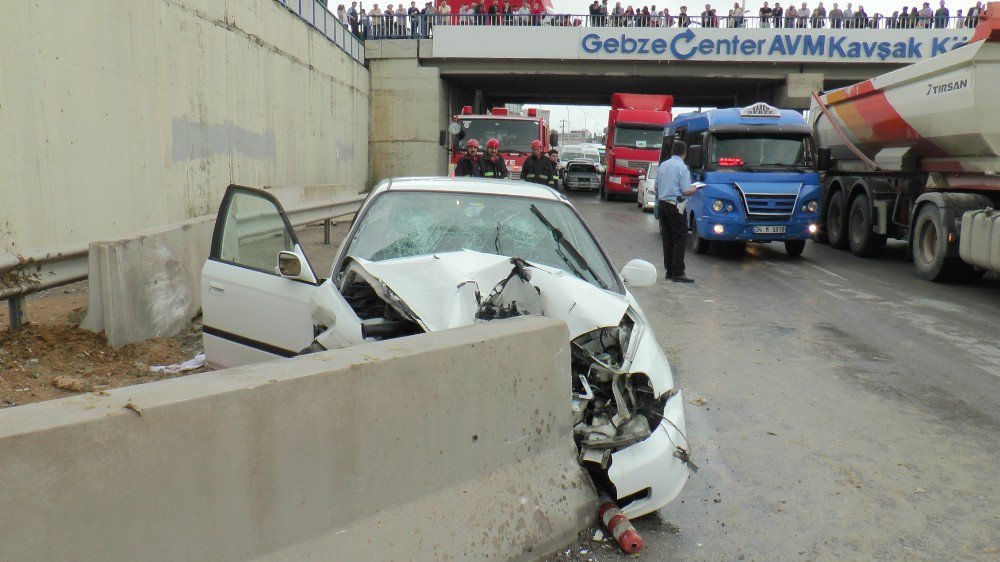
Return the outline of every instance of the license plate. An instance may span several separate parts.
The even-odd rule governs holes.
[[[786,226],[782,225],[780,226],[754,226],[754,234],[784,234],[786,231]]]

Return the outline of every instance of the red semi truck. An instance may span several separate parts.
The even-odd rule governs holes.
[[[550,131],[547,119],[548,111],[532,108],[527,109],[521,114],[511,113],[505,108],[495,108],[485,115],[473,115],[471,106],[464,106],[461,114],[453,117],[453,121],[449,126],[447,144],[450,150],[449,175],[453,176],[456,164],[465,152],[467,141],[474,139],[478,141],[485,152],[485,143],[493,137],[500,141],[500,154],[505,160],[511,179],[519,179],[521,168],[527,156],[531,154],[531,142],[537,140],[541,141],[545,152],[558,143],[558,134]]]
[[[600,191],[601,198],[607,200],[621,197],[636,201],[641,177],[645,175],[649,166],[659,161],[665,125],[672,120],[673,95],[648,95],[616,93],[612,95],[606,139],[606,169],[605,180]]]

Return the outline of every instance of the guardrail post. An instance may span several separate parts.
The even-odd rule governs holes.
[[[325,219],[323,224],[324,228],[324,244],[329,246],[331,238],[331,219]]]
[[[20,330],[27,321],[26,313],[24,307],[24,296],[12,296],[8,301],[9,331],[14,332]]]

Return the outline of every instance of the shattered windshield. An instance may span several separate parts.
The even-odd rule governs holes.
[[[568,206],[559,202],[512,196],[434,192],[390,191],[379,196],[359,219],[358,226],[347,250],[347,255],[372,261],[465,250],[522,258],[527,261],[561,269],[596,286],[618,291],[619,284],[612,268],[575,212]],[[556,241],[552,231],[538,216],[532,206],[546,218],[579,253],[589,267],[581,268]]]

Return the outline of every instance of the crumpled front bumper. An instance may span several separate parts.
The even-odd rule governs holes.
[[[684,423],[683,402],[683,393],[679,392],[667,400],[663,414],[672,424],[662,420],[649,437],[612,454],[612,459],[608,474],[620,498],[636,494],[641,496],[621,508],[625,515],[630,518],[641,516],[660,509],[675,498],[683,488],[690,472],[687,464],[674,454],[679,446],[689,452],[689,446],[682,433],[686,432]],[[640,492],[649,491],[643,496]]]

